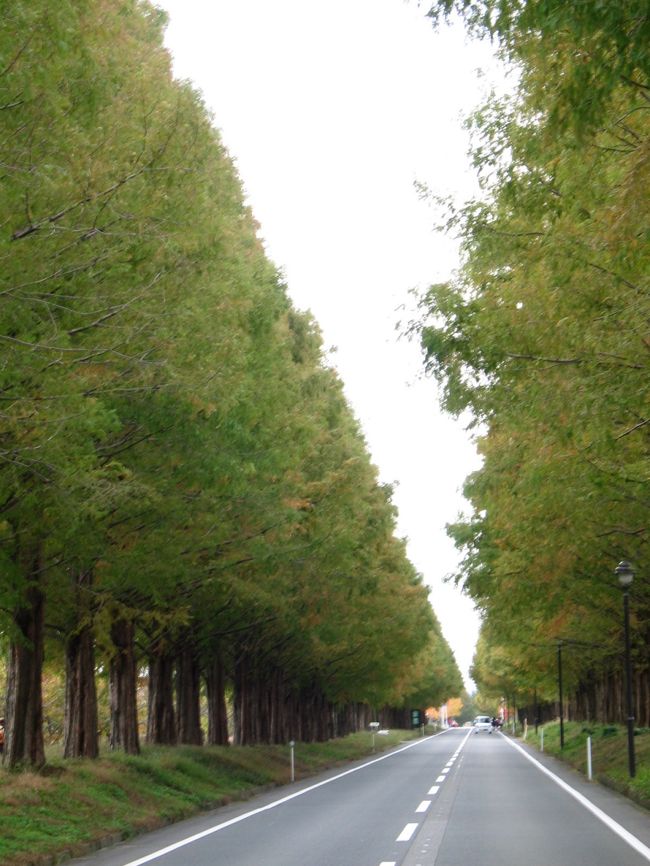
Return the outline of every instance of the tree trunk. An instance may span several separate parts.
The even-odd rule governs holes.
[[[234,742],[238,745],[254,745],[260,743],[260,715],[261,711],[259,696],[260,689],[256,669],[251,662],[251,656],[243,652],[235,662],[234,675],[233,701],[234,709]]]
[[[245,656],[241,656],[235,661],[234,672],[233,698],[234,736],[234,743],[237,745],[245,745],[250,744],[248,736],[247,674],[247,660]]]
[[[285,737],[284,742],[291,740],[298,741],[302,740],[300,724],[300,697],[298,689],[294,688],[287,693],[285,700]]]
[[[324,742],[330,738],[331,723],[330,714],[330,707],[321,689],[316,684],[309,687],[305,687],[301,690],[300,699],[301,723],[301,739],[306,742]]]
[[[134,646],[134,638],[135,628],[133,623],[121,618],[113,621],[110,631],[115,650],[110,666],[109,681],[111,722],[110,733],[110,745],[112,749],[122,748],[127,754],[139,754],[140,750],[138,733],[136,665]]]
[[[210,662],[205,673],[208,704],[208,745],[229,745],[227,712],[225,696],[225,676],[223,663],[219,655]]]
[[[176,745],[177,741],[176,715],[174,710],[173,689],[173,656],[160,643],[153,648],[149,662],[148,703],[147,733],[146,737],[148,744],[167,745]]]
[[[64,726],[64,756],[94,758],[98,757],[98,719],[95,674],[94,636],[92,626],[89,622],[74,634],[69,636],[65,644],[66,672]],[[75,576],[76,606],[79,622],[88,618],[88,603],[84,596],[84,589],[92,583],[92,572],[81,572]]]
[[[281,669],[277,669],[274,675],[272,718],[272,732],[273,742],[277,744],[285,744],[290,740],[296,738],[291,735],[290,708],[292,704],[292,700],[291,696],[294,689],[289,686],[284,673]]]
[[[64,758],[77,757],[96,758],[98,754],[98,721],[95,679],[94,640],[92,629],[88,626],[83,628],[80,633],[68,639],[65,649],[66,655],[66,678],[64,734]]]
[[[14,613],[14,624],[18,636],[10,643],[7,676],[6,715],[5,728],[4,764],[11,768],[24,764],[40,768],[45,762],[42,723],[43,719],[42,696],[43,637],[44,615],[44,596],[38,583],[40,574],[40,557],[31,564],[31,582],[25,594],[24,604]]]
[[[193,648],[186,643],[178,657],[177,674],[178,735],[180,743],[192,745],[202,745],[203,738],[200,720],[200,669]]]

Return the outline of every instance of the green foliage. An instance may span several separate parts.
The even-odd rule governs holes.
[[[644,0],[628,0],[624,3],[584,0],[578,4],[563,3],[556,0],[439,0],[430,8],[429,15],[435,23],[455,13],[462,16],[473,34],[496,39],[506,57],[520,64],[526,84],[539,106],[558,127],[571,127],[581,134],[591,128],[599,127],[622,81],[641,90],[648,87],[650,72],[647,47],[650,43],[650,16]]]
[[[0,635],[15,640],[17,615],[35,583],[46,597],[47,664],[61,669],[61,642],[92,627],[104,666],[115,651],[108,635],[116,616],[136,622],[141,661],[158,640],[175,651],[188,639],[205,665],[219,653],[231,679],[236,658],[249,654],[261,672],[269,664],[281,667],[286,682],[296,689],[315,683],[331,701],[403,702],[416,695],[428,704],[457,689],[458,670],[429,606],[426,592],[395,535],[395,512],[388,489],[381,486],[337,376],[325,363],[318,327],[309,316],[293,309],[277,270],[266,257],[235,170],[199,97],[188,85],[173,81],[162,39],[164,16],[151,5],[133,0],[79,3],[18,0],[6,14],[0,38],[3,104],[0,309],[0,442],[3,460],[0,466]]]
[[[484,465],[464,485],[473,514],[448,528],[465,557],[457,578],[484,613],[484,627],[473,667],[480,691],[493,696],[534,689],[552,698],[556,641],[579,640],[582,652],[566,652],[567,686],[619,668],[621,602],[612,569],[619,559],[630,559],[638,571],[632,593],[636,669],[647,677],[648,576],[650,568],[646,544],[650,466],[648,431],[649,262],[647,229],[649,183],[648,14],[639,4],[500,2],[437,3],[432,17],[461,12],[471,27],[499,38],[506,58],[517,65],[520,86],[513,98],[490,101],[472,116],[473,157],[482,185],[482,199],[450,208],[446,228],[460,234],[464,259],[458,280],[432,289],[422,298],[423,318],[418,325],[428,369],[440,382],[444,405],[451,413],[471,412]]]

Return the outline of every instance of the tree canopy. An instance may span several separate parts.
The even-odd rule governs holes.
[[[574,695],[591,689],[592,704],[583,712],[620,719],[621,600],[613,570],[619,560],[632,560],[637,572],[632,599],[638,714],[648,724],[648,542],[650,305],[648,224],[650,97],[648,8],[636,3],[474,2],[439,2],[430,13],[435,19],[459,12],[473,30],[497,39],[504,59],[518,69],[518,88],[510,97],[493,97],[471,116],[472,153],[483,191],[474,201],[450,205],[445,227],[460,237],[464,260],[456,280],[432,287],[422,298],[422,320],[417,324],[429,372],[440,381],[444,407],[453,414],[469,411],[484,464],[464,485],[473,513],[448,528],[465,557],[457,578],[484,613],[484,624],[473,671],[481,690],[495,694],[543,692],[549,700],[555,695],[555,649],[559,641],[582,646],[581,652],[568,653],[567,669]]]
[[[136,752],[139,744],[136,693],[142,669],[149,672],[147,737],[153,742],[201,742],[206,733],[199,717],[199,699],[207,691],[209,742],[227,742],[226,695],[234,707],[235,742],[326,736],[364,723],[351,707],[406,709],[413,702],[432,703],[460,690],[460,675],[428,601],[427,591],[397,536],[390,488],[381,484],[336,372],[325,363],[317,323],[292,305],[280,274],[266,254],[234,166],[199,95],[186,83],[174,81],[163,44],[164,14],[141,0],[19,0],[5,9],[0,37],[1,132],[0,437],[0,638],[8,650],[6,762],[43,762],[41,685],[43,661],[66,676],[66,754],[96,754],[96,677],[110,679],[112,745]]]

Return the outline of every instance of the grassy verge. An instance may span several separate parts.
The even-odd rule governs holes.
[[[594,778],[624,794],[650,810],[650,728],[638,729],[635,738],[636,774],[634,780],[628,777],[627,729],[620,725],[607,725],[596,723],[564,722],[564,750],[560,749],[560,729],[559,722],[544,724],[544,751],[561,759],[583,773],[587,774],[587,738],[591,735],[592,747],[592,773]],[[539,748],[541,744],[541,726],[538,733],[529,728],[526,742]]]
[[[108,841],[116,841],[211,808],[249,797],[261,788],[285,784],[290,780],[290,755],[287,746],[260,746],[256,747],[146,747],[138,758],[117,753],[105,755],[95,761],[52,759],[41,773],[0,771],[0,862],[5,866],[28,866],[57,861],[58,857],[79,856]],[[295,776],[299,779],[333,766],[365,757],[373,752],[369,733],[359,733],[339,740],[312,744],[297,743],[295,750]],[[385,750],[417,735],[417,731],[393,731],[376,739],[376,751]]]

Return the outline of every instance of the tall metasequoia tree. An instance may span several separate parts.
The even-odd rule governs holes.
[[[178,729],[179,742],[184,744],[201,745],[203,741],[200,714],[200,697],[201,675],[200,665],[197,650],[189,633],[180,643],[180,650],[177,657],[176,678]]]
[[[3,182],[3,208],[7,230],[0,239],[3,249],[1,336],[6,352],[0,384],[3,402],[3,462],[0,474],[0,503],[12,533],[2,533],[0,556],[9,569],[13,536],[22,539],[41,526],[43,555],[38,580],[19,556],[18,599],[13,626],[18,642],[13,646],[7,715],[10,746],[8,761],[21,760],[18,746],[36,725],[19,717],[31,703],[40,703],[40,672],[28,671],[25,661],[31,651],[38,666],[42,647],[41,626],[49,579],[73,548],[62,545],[64,535],[70,541],[76,513],[89,508],[104,513],[116,506],[102,494],[111,471],[96,445],[119,426],[110,406],[100,399],[102,390],[145,387],[151,378],[143,326],[151,320],[150,310],[143,315],[142,301],[158,292],[160,256],[144,243],[134,256],[134,232],[120,231],[120,223],[133,220],[144,202],[153,209],[163,200],[153,167],[166,147],[150,116],[138,128],[129,97],[137,89],[142,97],[151,81],[138,62],[138,38],[121,45],[112,80],[117,90],[106,86],[107,65],[118,44],[107,40],[122,11],[133,14],[132,21],[123,20],[123,32],[142,33],[144,18],[132,2],[101,15],[85,14],[74,4],[16,3],[5,18],[2,36],[3,86],[13,97],[3,108],[2,161],[8,167]],[[25,759],[39,764],[43,750],[35,743]],[[68,725],[68,734],[85,719],[93,723],[84,710]],[[95,733],[77,731],[73,752],[87,735],[89,744]],[[161,105],[159,91],[149,90],[150,103]],[[77,649],[74,637],[67,647],[73,654]],[[78,643],[90,652],[90,638]],[[31,609],[32,627],[25,621]]]
[[[22,591],[13,615],[13,632],[8,656],[4,763],[11,768],[25,763],[39,768],[45,762],[43,733],[42,686],[42,671],[44,652],[44,597],[41,585],[43,563],[40,544],[36,544],[20,556],[22,572],[28,575],[29,581]]]
[[[173,649],[163,637],[158,637],[153,643],[149,651],[147,732],[146,737],[147,743],[158,745],[175,745],[177,741],[177,730],[173,683],[174,667],[174,658]]]
[[[208,745],[229,745],[229,736],[226,697],[226,673],[223,658],[217,648],[211,656],[205,667],[204,674],[206,686],[207,698],[208,726],[206,741]]]
[[[133,621],[126,618],[123,614],[117,613],[110,627],[110,635],[113,645],[113,649],[109,671],[110,727],[109,742],[112,749],[120,748],[129,754],[138,754],[140,750],[138,727],[137,698],[137,671],[135,645],[135,627]]]
[[[104,651],[110,667],[111,746],[138,752],[136,636],[142,635],[150,666],[148,740],[155,742],[200,742],[199,671],[203,671],[208,691],[208,741],[226,743],[225,690],[231,683],[248,716],[239,734],[251,741],[325,737],[362,721],[365,701],[403,700],[423,683],[417,661],[420,644],[436,634],[423,588],[394,539],[395,521],[389,492],[380,486],[338,378],[324,363],[318,330],[310,317],[293,310],[276,269],[267,259],[236,174],[196,93],[173,80],[162,42],[162,14],[144,1],[17,1],[6,16],[0,37],[1,81],[10,97],[2,106],[3,214],[0,333],[6,360],[0,371],[3,459],[0,474],[0,566],[10,579],[0,583],[2,630],[11,639],[7,761],[39,764],[43,760],[40,692],[44,617],[62,637],[66,671],[65,751],[69,755],[96,755],[95,652]],[[171,656],[177,661],[177,707],[173,706]],[[256,673],[251,681],[238,677],[243,666]]]
[[[76,620],[76,626],[66,638],[65,645],[65,663],[64,757],[79,757],[96,758],[99,752],[97,699],[95,680],[95,650],[92,603],[89,593],[92,585],[92,568],[75,573],[73,578],[75,586],[74,593]]]
[[[650,717],[648,635],[647,481],[650,452],[648,417],[649,245],[640,242],[647,225],[650,179],[648,102],[650,18],[642,4],[563,4],[441,0],[432,11],[433,18],[457,9],[475,30],[498,38],[504,58],[518,63],[519,83],[515,96],[492,100],[473,116],[474,161],[482,177],[483,197],[451,211],[447,225],[461,234],[465,261],[458,281],[432,288],[423,302],[431,317],[419,326],[429,370],[442,382],[444,405],[455,414],[468,409],[484,427],[478,443],[485,463],[465,484],[474,514],[449,530],[466,557],[458,578],[485,614],[484,640],[474,666],[481,689],[510,689],[553,697],[554,646],[579,640],[584,651],[568,655],[570,684],[576,695],[575,706],[589,706],[609,721],[620,685],[621,612],[613,570],[618,559],[632,559],[639,573],[633,592],[633,634],[639,719]]]

